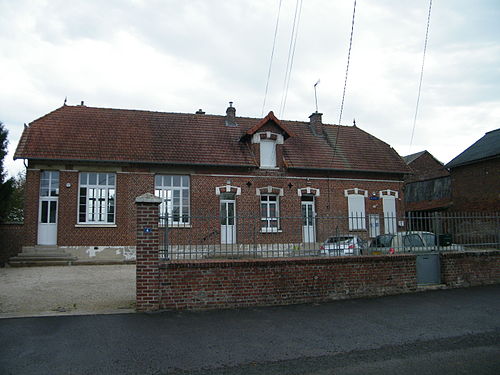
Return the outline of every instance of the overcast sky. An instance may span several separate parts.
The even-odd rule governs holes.
[[[67,104],[75,105],[84,100],[87,106],[193,113],[200,108],[210,114],[224,115],[229,101],[233,101],[238,116],[261,117],[279,0],[158,0],[154,1],[128,0],[0,0],[0,119],[9,130],[10,150],[6,163],[12,175],[22,169],[22,162],[12,162],[12,155],[23,129],[23,123],[28,123],[61,106],[67,96]],[[429,0],[358,0],[350,65],[342,124],[351,125],[354,118],[359,127],[388,143],[402,156],[426,149],[445,164],[489,131],[500,128],[500,0],[434,0],[433,4],[420,103],[413,144],[409,149],[416,104],[429,4]],[[283,119],[306,121],[315,108],[313,84],[320,78],[317,88],[319,109],[325,123],[338,124],[352,19],[353,0],[303,0],[293,64]],[[282,0],[280,19],[265,113],[271,110],[278,116],[282,96],[296,0]]]

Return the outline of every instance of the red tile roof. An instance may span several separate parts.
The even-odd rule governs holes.
[[[248,143],[240,141],[243,135],[262,124],[262,119],[236,117],[237,126],[225,126],[225,116],[198,114],[167,113],[146,111],[98,108],[83,106],[64,106],[30,123],[24,131],[14,157],[19,158],[45,160],[129,162],[193,165],[210,165],[258,167]],[[291,135],[284,143],[283,152],[285,163],[289,168],[334,169],[354,171],[375,171],[397,173],[409,173],[408,168],[400,156],[387,144],[354,126],[324,125],[325,137],[314,136],[307,122],[285,121],[276,119],[284,130]]]
[[[274,114],[271,110],[268,115],[262,119],[255,125],[246,131],[245,134],[246,136],[250,136],[254,134],[270,121],[274,123],[275,125],[283,130],[285,137],[286,138],[287,138],[294,135],[283,123],[283,122],[277,119]]]

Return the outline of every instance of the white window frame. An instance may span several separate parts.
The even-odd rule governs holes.
[[[265,194],[260,194],[260,201],[261,223],[261,232],[266,233],[280,232],[280,220],[279,195],[277,194],[267,193]],[[271,215],[272,207],[274,205],[275,216]],[[271,225],[271,223],[275,223],[275,226]]]
[[[78,224],[89,225],[114,225],[116,220],[116,174],[105,172],[80,172],[79,177],[78,204]]]
[[[155,176],[155,195],[161,198],[162,202],[159,207],[160,211],[160,216],[164,216],[160,221],[160,225],[165,225],[165,216],[168,216],[168,226],[188,227],[191,223],[190,216],[190,175],[175,175],[159,174]]]

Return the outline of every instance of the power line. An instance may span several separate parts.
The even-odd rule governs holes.
[[[280,12],[281,8],[282,0],[280,0],[279,3],[277,16],[275,28],[271,55],[270,60],[265,91],[265,94],[262,108],[261,117],[265,116],[264,115],[265,106],[268,92],[268,88],[270,79],[273,60],[276,42],[277,35],[280,16]]]
[[[341,123],[342,116],[346,90],[350,61],[350,57],[352,45],[353,34],[355,18],[356,4],[356,0],[354,0],[354,4],[352,20],[351,31],[350,37],[348,54],[345,78],[343,91],[341,105],[338,124],[340,125]]]
[[[279,116],[282,117],[285,109],[289,85],[293,63],[295,51],[298,32],[298,28],[300,21],[301,12],[302,6],[302,0],[296,0],[296,4],[294,18],[291,35],[285,76],[284,85],[280,107]]]
[[[428,35],[430,23],[431,12],[432,4],[432,0],[430,0],[429,5],[427,21],[426,32],[424,46],[422,62],[420,76],[418,92],[416,105],[414,117],[412,130],[410,142],[409,149],[408,153],[410,154],[416,126],[416,122],[418,111],[421,92],[421,88],[423,79],[424,66],[427,46],[428,40]]]

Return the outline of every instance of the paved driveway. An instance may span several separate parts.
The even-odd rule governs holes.
[[[135,265],[100,265],[98,266],[31,267],[19,268],[0,268],[0,318],[22,316],[85,314],[127,312],[133,311],[135,300]]]

